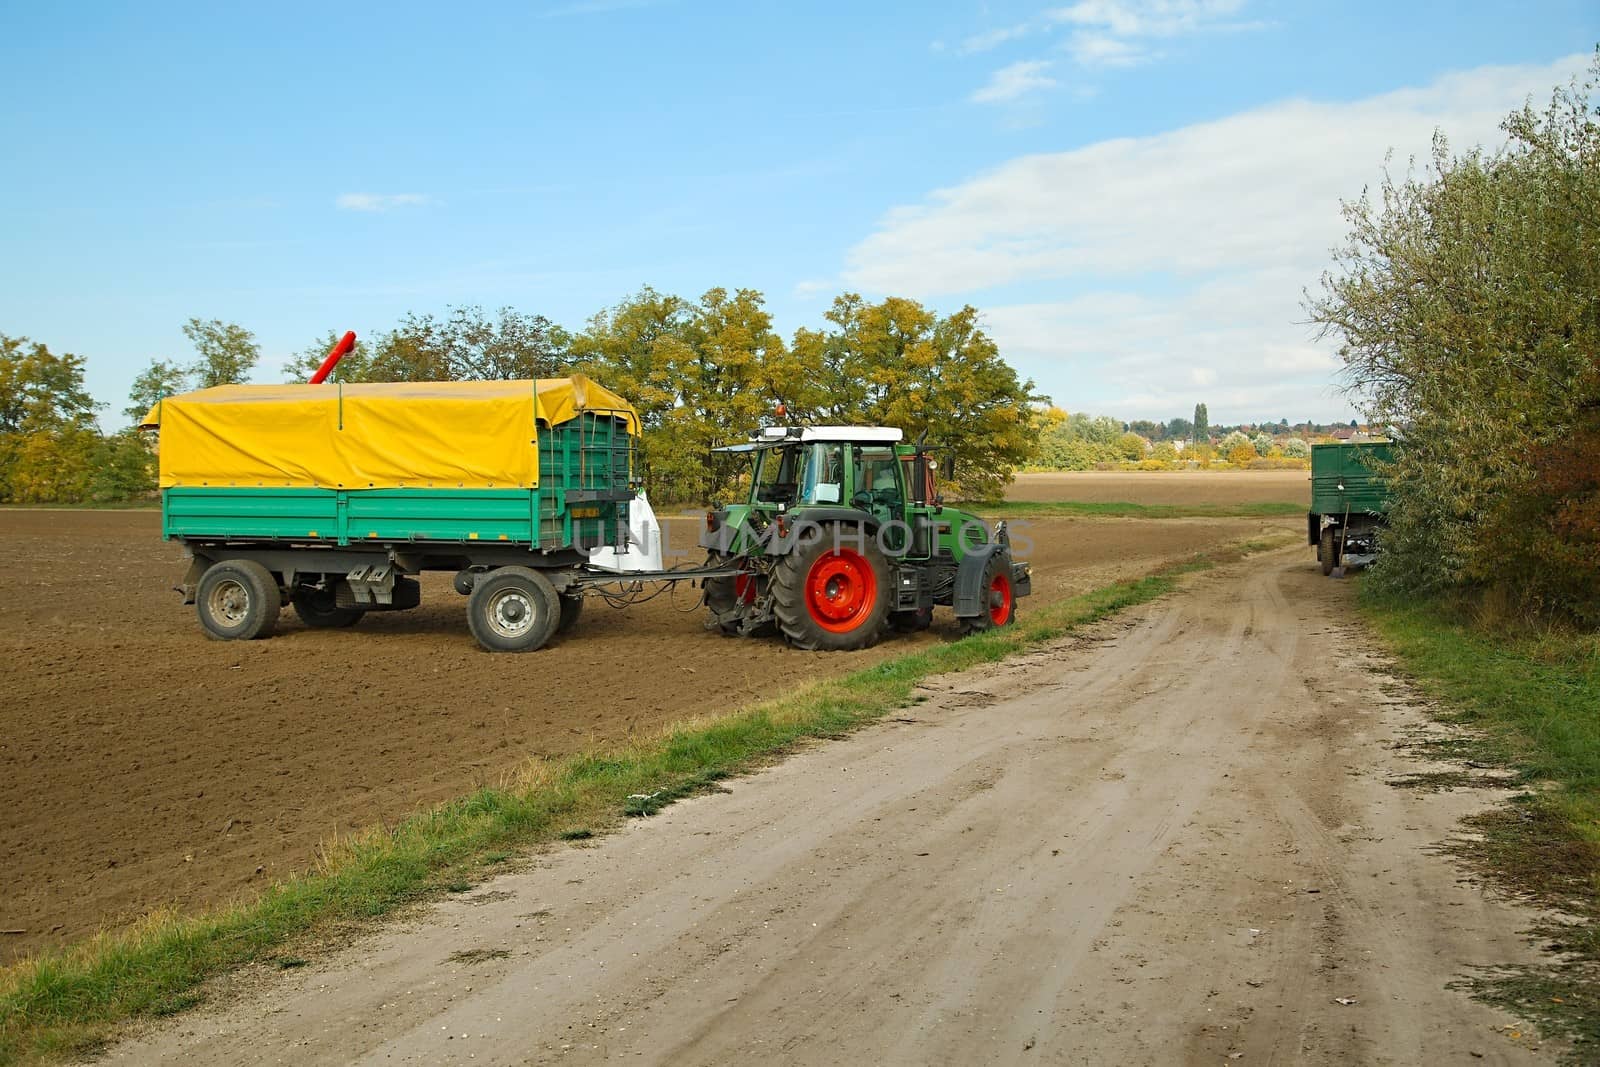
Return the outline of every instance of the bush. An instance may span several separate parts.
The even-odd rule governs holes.
[[[1600,226],[1600,130],[1589,104],[1600,83],[1599,53],[1586,82],[1558,89],[1543,113],[1526,106],[1504,120],[1511,144],[1500,152],[1453,155],[1440,137],[1424,177],[1385,181],[1377,206],[1365,199],[1344,207],[1351,233],[1309,311],[1326,333],[1338,335],[1349,387],[1368,403],[1370,421],[1401,426],[1403,442],[1389,476],[1394,496],[1384,553],[1374,571],[1375,583],[1399,593],[1463,591],[1479,594],[1502,585],[1528,612],[1565,613],[1600,623],[1600,554],[1596,554],[1593,470],[1600,457],[1594,413],[1600,409],[1600,302]]]

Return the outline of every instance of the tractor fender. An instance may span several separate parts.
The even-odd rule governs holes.
[[[985,569],[991,558],[997,554],[1004,560],[1006,567],[1010,566],[1010,554],[1007,546],[995,542],[991,542],[969,550],[962,559],[958,568],[953,599],[954,614],[959,618],[980,615],[986,608],[982,580]]]

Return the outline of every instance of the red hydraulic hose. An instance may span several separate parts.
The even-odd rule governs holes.
[[[347,331],[340,339],[316,371],[309,380],[308,384],[322,384],[338,362],[354,348],[356,341],[356,335],[354,331]]]

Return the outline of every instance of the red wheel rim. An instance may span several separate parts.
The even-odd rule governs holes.
[[[871,614],[877,602],[877,580],[874,571],[863,555],[849,548],[841,548],[822,555],[813,563],[805,582],[806,603],[810,616],[819,627],[830,632],[842,633],[854,630]]]
[[[989,614],[993,624],[999,626],[1007,624],[1011,616],[1013,604],[1013,593],[1009,575],[1002,573],[996,575],[990,584],[989,595]]]

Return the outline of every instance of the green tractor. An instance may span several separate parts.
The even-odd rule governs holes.
[[[1030,566],[1013,560],[1004,521],[991,530],[978,516],[945,506],[936,491],[933,460],[921,445],[904,445],[900,429],[880,427],[778,427],[763,428],[750,442],[719,451],[751,454],[750,488],[745,502],[708,511],[701,543],[710,553],[710,565],[737,573],[706,579],[703,591],[711,625],[730,635],[780,634],[794,647],[807,650],[857,650],[873,645],[888,631],[909,632],[928,628],[936,605],[951,606],[964,634],[1012,624],[1018,598],[1031,592]]]

